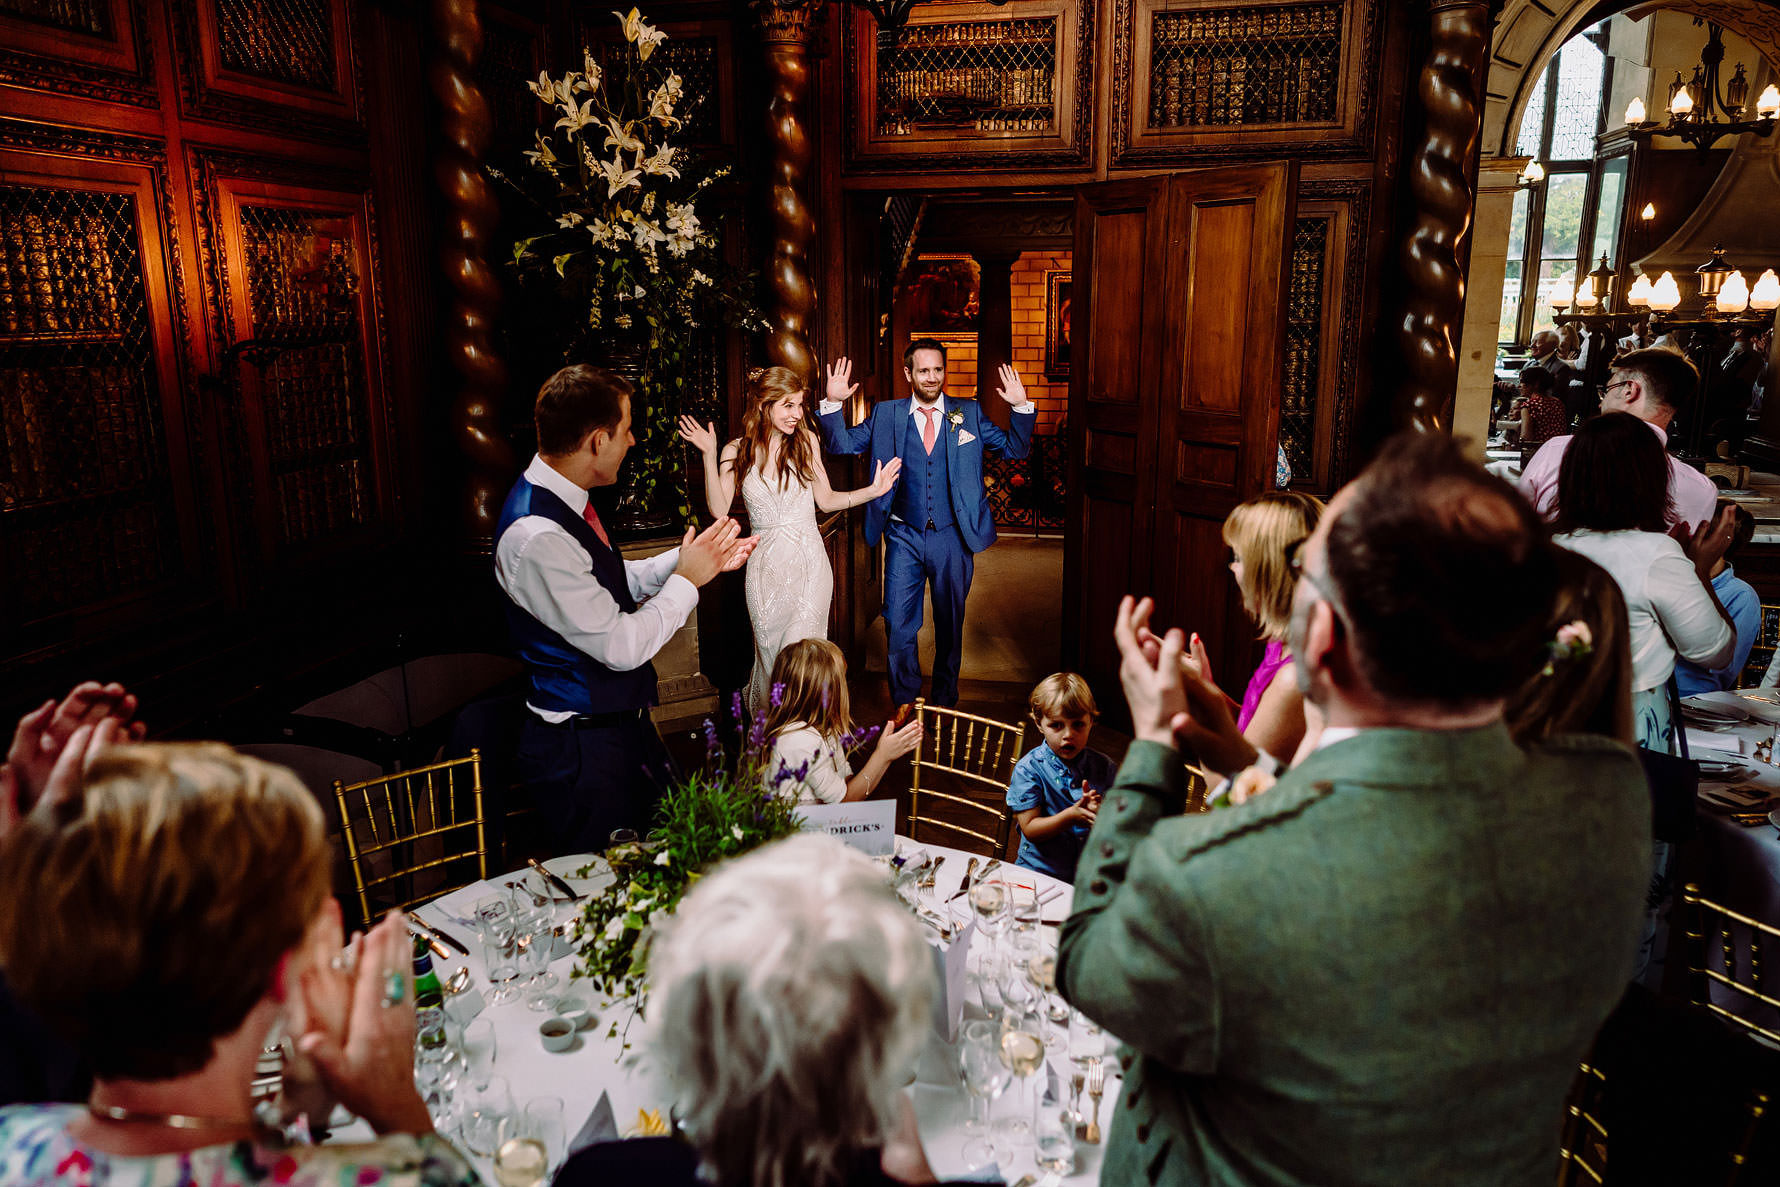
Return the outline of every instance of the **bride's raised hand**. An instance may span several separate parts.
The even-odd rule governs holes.
[[[714,423],[703,425],[690,416],[681,415],[679,425],[679,435],[703,454],[711,454],[716,451],[718,443]]]
[[[876,467],[872,484],[869,488],[874,498],[883,496],[893,489],[900,473],[903,461],[899,458],[892,458],[885,462],[879,462]]]

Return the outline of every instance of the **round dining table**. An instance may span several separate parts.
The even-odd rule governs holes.
[[[500,1005],[484,1003],[474,1016],[492,1021],[496,1050],[493,1073],[510,1085],[516,1114],[530,1101],[554,1096],[564,1102],[564,1138],[570,1147],[605,1094],[619,1137],[637,1131],[641,1113],[667,1116],[670,1096],[648,1059],[649,1019],[634,1016],[630,1002],[605,999],[585,981],[571,978],[576,956],[566,950],[549,966],[560,980],[551,995],[580,1001],[594,1015],[565,1051],[545,1050],[538,1027],[551,1014],[529,1009],[522,993]],[[1077,1141],[1075,1172],[1055,1179],[1037,1169],[1029,1141],[1006,1162],[972,1169],[963,1158],[969,1102],[957,1077],[957,1049],[934,1030],[909,1093],[930,1164],[940,1179],[1016,1183],[1031,1174],[1033,1183],[1098,1184],[1103,1145]],[[448,946],[446,956],[432,958],[442,981],[463,968],[470,970],[467,988],[449,1001],[448,1011],[459,1028],[468,1021],[468,1010],[489,993],[480,944],[472,924],[477,900],[519,881],[523,870],[467,886],[414,909],[414,916],[470,949],[467,956]],[[921,896],[930,904],[949,904],[960,891],[972,856],[958,850],[897,838],[898,855],[941,858],[932,888]],[[1041,923],[1053,936],[1070,909],[1071,885],[1038,872],[1003,864],[996,876],[1033,886],[1040,903]],[[579,894],[599,893],[612,876],[600,858],[580,853],[542,862]],[[1110,1034],[1104,1040],[1105,1089],[1099,1118],[1103,1134],[1109,1131],[1120,1093],[1120,1066]],[[993,1104],[991,1117],[1000,1118],[1031,1107],[1031,1082],[1016,1082]],[[1066,1088],[1081,1065],[1071,1065],[1068,1042],[1046,1052],[1051,1071]],[[986,1016],[973,988],[966,994],[961,1013],[965,1021]],[[458,1140],[487,1183],[494,1182],[491,1160],[468,1149]],[[339,1141],[367,1137],[360,1122],[336,1134]],[[572,918],[572,905],[559,901],[558,920]],[[979,933],[972,938],[973,953],[986,939]],[[1084,1114],[1093,1107],[1085,1093],[1080,1098]]]

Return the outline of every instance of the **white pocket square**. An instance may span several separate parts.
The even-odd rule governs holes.
[[[964,445],[976,440],[976,436],[965,430],[960,429],[958,435],[958,444]]]

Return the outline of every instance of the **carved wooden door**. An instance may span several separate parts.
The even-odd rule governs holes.
[[[1156,624],[1196,630],[1207,640],[1218,680],[1228,690],[1241,690],[1253,665],[1253,633],[1228,570],[1221,523],[1234,505],[1271,486],[1276,453],[1283,352],[1288,236],[1293,225],[1294,163],[1216,169],[1080,188],[1077,199],[1075,281],[1088,315],[1075,323],[1079,364],[1070,384],[1071,505],[1065,566],[1067,654],[1108,700],[1117,685],[1117,656],[1110,631],[1118,599],[1127,592],[1156,598]]]

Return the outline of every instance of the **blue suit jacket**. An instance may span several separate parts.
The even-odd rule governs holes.
[[[947,453],[953,513],[965,545],[973,553],[986,549],[997,537],[983,484],[983,455],[985,447],[1006,458],[1018,459],[1026,457],[1037,413],[1013,413],[1007,432],[982,415],[979,401],[946,396],[948,418],[953,411],[963,414],[960,424],[942,421],[941,442]],[[843,408],[816,418],[823,445],[829,453],[851,455],[869,452],[875,465],[902,456],[905,442],[912,438],[918,448],[919,436],[908,398],[880,401],[859,425],[847,426]],[[866,504],[866,544],[876,546],[890,515],[895,491]]]

